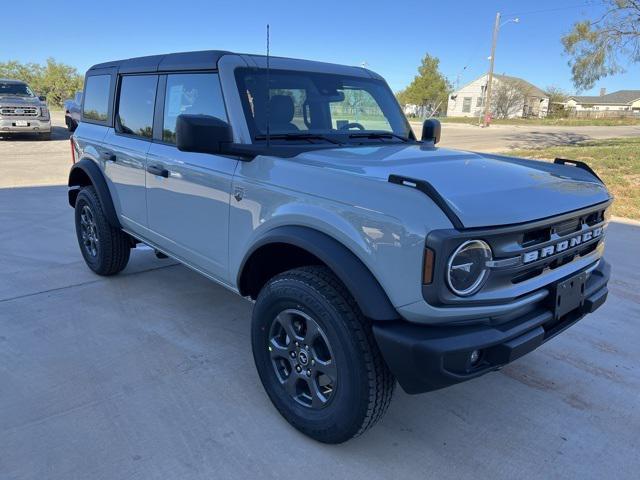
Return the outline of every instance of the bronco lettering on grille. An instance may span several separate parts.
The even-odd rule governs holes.
[[[603,235],[603,227],[598,227],[596,228],[563,240],[551,245],[546,246],[540,249],[527,252],[523,254],[523,263],[526,264],[561,253],[571,248],[573,248],[599,237]]]

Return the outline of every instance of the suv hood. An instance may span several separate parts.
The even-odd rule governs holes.
[[[40,106],[42,102],[40,101],[38,97],[23,97],[15,95],[5,95],[0,97],[0,106],[8,105],[15,106],[29,105],[30,106]]]
[[[496,226],[521,223],[546,218],[608,201],[610,196],[604,185],[590,173],[579,168],[546,162],[493,155],[443,149],[424,145],[388,145],[316,150],[300,154],[291,160],[386,181],[391,174],[427,181],[434,187],[458,216],[466,228]]]

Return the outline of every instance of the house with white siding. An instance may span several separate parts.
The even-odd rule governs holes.
[[[577,112],[584,111],[619,111],[640,112],[640,90],[621,90],[607,94],[605,89],[601,89],[599,96],[571,96],[566,103],[565,108],[573,110]]]
[[[549,98],[540,88],[522,79],[510,76],[494,74],[492,88],[494,97],[501,83],[517,84],[522,91],[522,99],[509,108],[507,116],[511,118],[532,117],[543,117],[547,114],[549,103]],[[486,99],[486,89],[488,81],[488,74],[485,74],[455,91],[449,96],[447,112],[447,116],[456,117],[482,117],[484,113],[484,107]]]

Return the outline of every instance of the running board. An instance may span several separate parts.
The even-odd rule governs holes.
[[[437,206],[443,211],[455,228],[459,230],[464,229],[464,226],[460,219],[448,203],[429,182],[399,175],[391,174],[388,178],[388,182],[416,189],[420,191],[432,199]]]

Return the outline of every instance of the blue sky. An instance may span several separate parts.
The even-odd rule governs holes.
[[[496,12],[519,15],[520,24],[509,23],[501,28],[496,56],[496,72],[522,77],[541,87],[556,85],[573,92],[567,58],[563,56],[560,38],[576,20],[593,16],[603,10],[599,0],[476,1],[381,1],[377,0],[337,1],[222,0],[169,2],[140,0],[119,1],[32,0],[28,2],[8,1],[0,8],[3,20],[2,36],[12,41],[0,43],[0,61],[44,62],[50,56],[76,67],[83,73],[93,63],[142,55],[201,49],[223,49],[262,54],[265,48],[265,24],[271,23],[271,54],[356,65],[366,61],[370,68],[383,75],[395,91],[411,82],[422,55],[427,52],[440,58],[442,72],[455,84],[459,74],[461,85],[484,73],[487,69],[492,27]],[[626,74],[602,79],[590,93],[597,93],[599,87],[606,87],[609,92],[621,89],[640,89],[640,65],[631,65]]]

